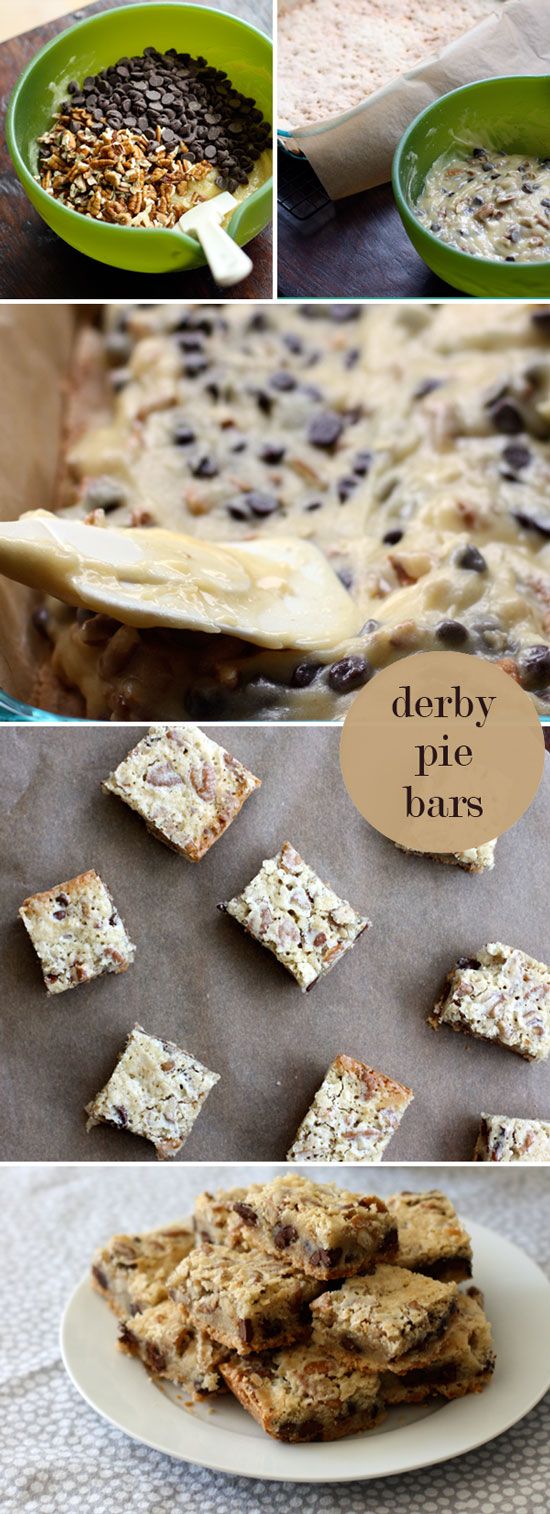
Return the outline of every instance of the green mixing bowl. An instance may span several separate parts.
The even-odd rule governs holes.
[[[511,76],[484,80],[455,90],[439,99],[420,114],[407,129],[395,153],[392,172],[392,185],[400,216],[411,241],[430,269],[455,288],[477,296],[502,297],[546,297],[550,295],[550,261],[512,264],[463,253],[444,243],[417,219],[414,208],[428,171],[437,158],[464,140],[501,150],[546,158],[550,152],[550,76]]]
[[[37,162],[36,139],[50,127],[53,113],[67,93],[68,81],[96,74],[122,57],[140,54],[149,45],[162,52],[172,48],[207,57],[209,64],[225,70],[239,92],[254,96],[267,121],[272,119],[272,43],[263,33],[234,16],[199,5],[172,3],[138,3],[96,15],[63,32],[38,53],[21,75],[10,98],[6,127],[7,140],[14,167],[34,207],[53,230],[78,251],[112,266],[144,273],[157,273],[203,265],[206,261],[197,240],[174,230],[108,225],[75,212],[47,194],[33,177]],[[237,207],[227,228],[231,236],[243,246],[267,226],[272,214],[272,183],[270,179]]]

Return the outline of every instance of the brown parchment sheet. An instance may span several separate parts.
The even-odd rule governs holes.
[[[69,305],[0,305],[0,310],[0,391],[3,399],[0,409],[0,520],[17,519],[25,510],[54,507],[66,398],[66,378],[71,360],[77,308]],[[17,699],[32,703],[37,661],[43,649],[29,627],[33,592],[2,577],[0,581],[0,687]]]
[[[336,200],[389,181],[393,154],[406,128],[419,113],[440,96],[462,85],[487,78],[505,75],[544,75],[550,73],[550,8],[547,0],[507,0],[507,4],[447,48],[438,57],[430,59],[375,93],[355,108],[316,127],[304,126],[292,130],[292,141],[308,158],[330,197]],[[284,0],[285,9],[293,8],[301,0]]]
[[[363,821],[346,794],[338,763],[339,730],[333,727],[213,726],[207,730],[264,780],[232,826],[197,866],[188,863],[149,836],[142,821],[121,802],[100,792],[100,781],[127,752],[138,734],[129,727],[22,727],[0,730],[2,783],[0,802],[0,946],[2,966],[0,1086],[0,1159],[119,1161],[156,1160],[150,1143],[106,1125],[86,1135],[83,1107],[105,1083],[133,1023],[180,1044],[220,1075],[179,1158],[192,1161],[282,1160],[329,1063],[339,1051],[360,1058],[412,1087],[416,1097],[388,1151],[394,1161],[450,1161],[471,1159],[480,1112],[550,1118],[550,1064],[532,1065],[501,1048],[446,1031],[433,1032],[425,1021],[451,964],[487,941],[502,940],[548,962],[548,899],[550,895],[550,756],[537,797],[523,819],[498,842],[495,871],[478,876],[403,854]],[[288,838],[324,879],[374,922],[355,947],[306,996],[271,954],[252,940],[215,905],[239,891]],[[27,894],[58,884],[91,867],[104,877],[138,952],[127,973],[103,978],[56,996],[47,996],[36,955],[16,912]]]

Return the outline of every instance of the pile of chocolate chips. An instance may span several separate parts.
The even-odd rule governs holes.
[[[204,57],[193,58],[172,48],[164,54],[149,46],[141,56],[121,59],[94,77],[87,77],[82,84],[71,80],[61,112],[69,115],[73,107],[85,107],[99,135],[107,126],[139,131],[149,140],[158,140],[157,127],[162,141],[170,150],[179,142],[185,143],[187,159],[192,162],[209,161],[218,171],[218,187],[231,192],[240,184],[246,183],[253,164],[269,144],[271,132],[253,98],[244,96],[234,88],[226,73],[209,65]]]

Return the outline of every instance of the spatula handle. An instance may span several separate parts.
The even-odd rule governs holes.
[[[195,234],[201,244],[215,282],[221,287],[229,287],[241,281],[249,275],[253,267],[252,261],[239,245],[230,237],[222,226],[212,221],[205,221],[201,226],[197,225]]]

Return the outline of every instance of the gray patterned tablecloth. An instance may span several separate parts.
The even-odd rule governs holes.
[[[63,1371],[58,1342],[59,1319],[67,1298],[85,1270],[95,1244],[116,1230],[148,1228],[187,1212],[201,1187],[230,1186],[258,1175],[258,1169],[202,1166],[191,1168],[66,1167],[20,1166],[0,1171],[3,1243],[0,1373],[1,1507],[5,1514],[211,1514],[423,1514],[545,1514],[550,1504],[550,1395],[507,1434],[461,1459],[399,1477],[367,1483],[298,1486],[262,1482],[260,1463],[258,1480],[231,1478],[187,1466],[138,1444],[108,1425],[80,1397]],[[354,1173],[353,1185],[385,1193],[400,1187],[444,1186],[464,1214],[477,1218],[520,1244],[550,1274],[550,1180],[547,1173],[499,1169],[390,1169]]]

